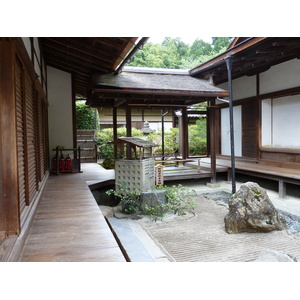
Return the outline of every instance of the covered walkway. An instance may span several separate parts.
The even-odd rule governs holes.
[[[124,262],[126,261],[115,239],[89,188],[82,174],[70,174],[50,175],[48,180],[34,220],[20,257],[20,261],[25,262],[114,262]]]

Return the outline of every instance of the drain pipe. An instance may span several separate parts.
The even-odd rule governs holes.
[[[231,150],[231,161],[232,181],[232,193],[233,195],[236,191],[235,170],[235,161],[234,140],[234,134],[233,113],[233,106],[232,85],[232,68],[233,56],[230,56],[225,59],[228,73],[228,77],[229,97],[229,108],[230,126],[230,130]]]
[[[167,116],[168,112],[169,111],[165,112],[164,109],[161,110],[161,114],[162,130],[162,160],[164,161],[165,155],[165,150],[164,135],[164,118],[166,114]],[[164,162],[162,163],[164,166]]]
[[[150,38],[148,37],[142,37],[140,40],[134,47],[131,51],[117,68],[114,73],[116,75],[120,74],[125,65],[128,63],[131,58],[135,55],[138,50],[140,50],[147,41]]]

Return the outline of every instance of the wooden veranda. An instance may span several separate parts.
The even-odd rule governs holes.
[[[45,187],[45,189],[30,231],[20,256],[14,259],[24,262],[108,262],[124,262],[126,261],[118,244],[94,198],[82,174],[73,174],[50,175]]]
[[[237,173],[268,179],[278,182],[278,192],[280,198],[285,198],[286,194],[286,183],[300,185],[300,171],[297,165],[293,163],[283,162],[265,161],[261,160],[236,158],[235,165],[235,169]],[[220,167],[227,168],[228,176],[228,180],[231,181],[231,162],[229,158],[219,157],[216,162],[217,166]],[[202,162],[205,163],[210,164],[209,160]]]

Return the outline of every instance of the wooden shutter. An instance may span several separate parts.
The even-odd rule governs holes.
[[[25,147],[24,138],[24,119],[23,115],[24,105],[24,96],[23,91],[24,77],[21,63],[16,56],[15,71],[15,86],[16,106],[16,110],[17,144],[18,166],[18,178],[19,198],[19,202],[20,214],[22,214],[25,208],[26,204],[26,193],[25,172],[25,158],[24,145]],[[9,149],[6,150],[9,151]]]
[[[33,84],[32,80],[26,73],[25,87],[26,109],[26,136],[27,142],[26,140],[27,154],[27,168],[28,192],[28,201],[27,206],[33,200],[37,192],[38,188],[38,184],[36,170],[36,149],[35,142],[36,144],[35,135],[35,126],[36,128],[35,119],[34,97]]]
[[[38,133],[39,152],[39,180],[41,181],[43,177],[44,171],[44,149],[43,144],[44,146],[43,139],[43,112],[42,101],[41,97],[38,97],[37,110],[38,108],[38,125],[39,131],[38,129],[39,135]]]

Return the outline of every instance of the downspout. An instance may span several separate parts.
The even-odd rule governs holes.
[[[140,39],[140,40],[134,47],[131,51],[124,59],[122,62],[117,68],[114,73],[116,75],[120,74],[122,70],[124,67],[136,53],[136,52],[140,50],[147,41],[150,38],[148,37],[144,37]]]
[[[162,120],[161,118],[162,126],[162,160],[164,161],[165,156],[164,149],[164,118],[165,112],[164,114],[164,109],[161,110],[161,114]]]
[[[232,86],[232,72],[231,74],[232,68],[233,56],[230,56],[225,59],[228,72],[228,77],[229,97],[229,108],[230,126],[230,130],[231,150],[231,160],[232,180],[232,193],[233,195],[236,191],[235,171],[235,161],[234,142],[234,135],[233,116],[233,105]]]
[[[167,116],[168,112],[169,111],[165,112],[164,109],[161,110],[161,114],[162,130],[162,160],[166,159],[165,158],[165,150],[164,135],[164,118],[166,114]]]

